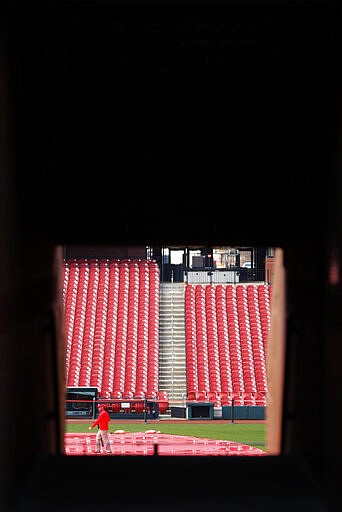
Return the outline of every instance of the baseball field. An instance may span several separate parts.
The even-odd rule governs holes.
[[[144,432],[147,430],[154,430],[163,434],[191,436],[202,438],[221,440],[227,440],[252,446],[265,450],[265,425],[264,421],[256,421],[250,422],[241,420],[234,422],[223,420],[201,421],[203,420],[168,420],[165,419],[161,420],[138,421],[125,422],[123,421],[111,421],[109,431],[113,433],[118,430],[132,433],[139,432]],[[87,421],[81,420],[67,420],[65,424],[65,433],[89,433],[88,427],[92,424],[92,420]]]

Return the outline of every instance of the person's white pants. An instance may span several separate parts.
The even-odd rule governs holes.
[[[107,453],[111,453],[111,449],[109,439],[108,430],[104,430],[98,429],[96,436],[96,451],[99,452],[101,451],[101,445],[103,442],[103,445]],[[101,442],[102,439],[102,443]]]

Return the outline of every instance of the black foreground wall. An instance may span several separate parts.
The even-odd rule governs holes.
[[[215,486],[215,504],[226,508],[228,497],[240,510],[274,508],[314,507],[327,510],[337,488],[340,457],[338,422],[327,422],[339,394],[339,360],[336,356],[341,332],[340,233],[339,127],[340,112],[339,83],[341,16],[339,5],[333,2],[150,2],[18,2],[1,3],[1,106],[2,210],[1,280],[3,287],[1,376],[3,380],[2,418],[13,418],[29,377],[33,388],[45,389],[44,397],[32,394],[20,404],[24,409],[20,424],[2,421],[1,494],[3,509],[30,510],[47,507],[52,510],[107,508],[115,499],[115,506],[134,509],[171,505],[182,508],[212,506]],[[115,460],[69,459],[56,455],[60,430],[52,348],[56,327],[51,320],[55,290],[54,247],[58,244],[171,244],[175,241],[205,245],[284,246],[288,289],[288,347],[284,409],[284,457],[264,460]],[[121,493],[133,480],[156,493],[150,501],[133,492]],[[165,473],[175,492],[165,501]],[[99,474],[103,474],[102,487],[88,494]],[[223,475],[230,486],[217,487],[217,479]],[[317,404],[322,408],[322,416],[316,420]],[[255,482],[247,493],[243,482]]]

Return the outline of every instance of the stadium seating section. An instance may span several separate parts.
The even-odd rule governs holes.
[[[169,406],[168,393],[159,389],[158,373],[159,367],[159,306],[160,272],[156,262],[149,260],[113,260],[95,259],[66,259],[63,263],[63,300],[65,316],[66,354],[66,386],[97,387],[101,398],[128,401],[130,411],[142,412],[142,399],[159,399],[159,412],[165,413]],[[267,340],[270,324],[271,284],[252,284],[224,285],[185,284],[185,339],[187,400],[213,401],[216,406],[231,405],[234,398],[234,405],[266,405],[267,389],[266,362]],[[112,412],[119,412],[120,402],[112,402]]]
[[[187,285],[185,293],[186,333],[186,371],[188,398],[192,400],[205,401],[214,401],[216,406],[231,405],[234,398],[234,405],[266,405],[267,387],[266,364],[267,338],[270,326],[270,314],[271,286],[263,284],[235,285],[200,285]]]

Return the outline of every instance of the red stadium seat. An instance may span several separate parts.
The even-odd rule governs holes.
[[[187,400],[190,401],[194,401],[196,398],[196,392],[194,391],[188,391],[187,396]]]
[[[117,401],[116,401],[112,403],[112,412],[115,413],[119,413],[121,408],[121,403]],[[122,393],[119,391],[114,391],[110,394],[110,398],[118,400],[122,398]]]
[[[197,391],[196,394],[196,401],[198,401],[202,402],[207,400],[207,392],[203,390],[201,391]]]
[[[134,411],[138,413],[142,413],[144,411],[145,403],[144,401],[145,397],[145,393],[143,392],[135,392],[134,394],[134,398],[140,399],[139,401],[135,402],[133,402],[133,405]]]
[[[169,403],[168,400],[168,393],[165,391],[160,391],[158,394],[158,407],[159,411],[161,414],[165,414],[167,411]]]

